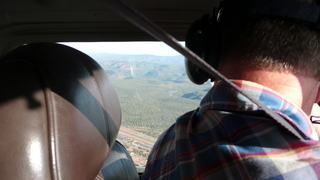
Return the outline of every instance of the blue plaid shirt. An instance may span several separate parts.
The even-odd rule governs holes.
[[[207,94],[201,102],[200,107],[196,110],[188,113],[178,118],[176,122],[160,136],[149,156],[143,179],[188,179],[192,180],[197,179],[280,179],[301,179],[305,180],[316,179],[320,179],[320,142],[311,138],[312,131],[310,120],[302,110],[285,100],[277,93],[270,89],[258,84],[252,82],[237,80],[233,80],[235,84],[285,118],[292,126],[300,131],[310,139],[301,141],[274,120],[267,116],[264,111],[238,92],[230,88],[227,84],[220,82],[215,85]]]

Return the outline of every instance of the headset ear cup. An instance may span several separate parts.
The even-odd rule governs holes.
[[[209,74],[204,71],[196,65],[190,61],[186,60],[185,61],[185,66],[188,77],[192,82],[198,85],[204,84],[209,78],[208,79]]]
[[[216,36],[217,36],[217,27],[215,27],[217,23],[211,23],[209,14],[205,14],[202,19],[198,20],[191,24],[186,36],[186,47],[187,47],[196,54],[203,59],[208,63],[215,68],[217,68],[219,63],[218,52],[217,53],[218,44]],[[193,63],[187,59],[185,59],[186,72],[190,80],[194,83],[199,85],[205,83],[209,79],[214,82],[215,78],[204,71]]]

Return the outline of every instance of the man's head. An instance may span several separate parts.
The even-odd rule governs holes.
[[[222,27],[221,31],[222,35],[222,47],[221,62],[222,64],[229,61],[241,61],[242,64],[252,68],[273,71],[284,72],[288,72],[303,76],[316,78],[320,80],[320,33],[303,24],[275,18],[265,18],[261,19],[245,19],[233,22]],[[304,2],[315,3],[311,0],[305,0]]]

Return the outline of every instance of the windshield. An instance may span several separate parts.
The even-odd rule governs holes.
[[[89,55],[99,63],[109,76],[118,94],[122,110],[122,123],[117,140],[121,142],[127,149],[134,161],[138,170],[142,172],[144,169],[148,155],[158,136],[175,122],[176,118],[198,107],[201,100],[211,86],[209,82],[201,86],[191,83],[186,74],[184,64],[184,57],[180,55],[162,42],[111,42],[103,43],[63,43],[69,46],[73,47]]]

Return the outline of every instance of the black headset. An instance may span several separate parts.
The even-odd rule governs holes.
[[[218,68],[220,56],[220,26],[222,25],[242,19],[260,19],[264,17],[268,17],[282,19],[302,23],[320,32],[320,5],[290,0],[223,0],[218,8],[215,7],[212,14],[206,14],[200,19],[193,22],[188,30],[186,37],[186,46],[209,64],[216,69]],[[186,72],[191,81],[196,84],[202,84],[211,79],[212,82],[216,79],[194,64],[187,59],[185,59]]]

